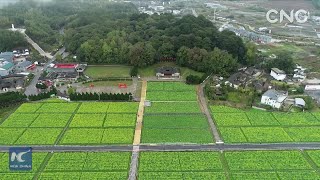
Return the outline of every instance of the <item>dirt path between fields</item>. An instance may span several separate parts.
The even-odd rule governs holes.
[[[217,128],[216,125],[215,125],[212,117],[207,104],[204,93],[204,84],[197,86],[197,90],[198,100],[199,105],[202,112],[203,113],[207,116],[208,122],[210,126],[210,128],[214,137],[215,141],[220,143],[223,142],[221,138]]]
[[[144,104],[146,97],[147,83],[148,82],[144,80],[142,83],[141,94],[140,102],[138,111],[137,115],[137,119],[135,131],[133,145],[139,145],[141,140],[141,135],[142,125],[144,110]]]

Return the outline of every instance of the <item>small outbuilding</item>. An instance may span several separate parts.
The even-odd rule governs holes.
[[[283,71],[277,68],[272,68],[271,71],[270,75],[275,79],[279,81],[283,81],[286,77],[286,73]]]
[[[156,71],[156,76],[159,78],[180,78],[180,73],[178,68],[174,67],[160,67],[162,68],[158,68]]]
[[[300,98],[295,98],[295,106],[299,107],[304,108],[306,104],[304,99]]]
[[[261,104],[268,105],[274,108],[280,109],[283,104],[285,100],[288,96],[288,94],[287,92],[277,91],[273,89],[271,89],[267,91],[262,95],[261,102]]]

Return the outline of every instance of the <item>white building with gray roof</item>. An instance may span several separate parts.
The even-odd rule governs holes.
[[[261,100],[261,104],[268,105],[274,108],[280,109],[284,102],[287,97],[288,97],[288,93],[287,92],[277,91],[273,89],[266,91],[262,96]]]

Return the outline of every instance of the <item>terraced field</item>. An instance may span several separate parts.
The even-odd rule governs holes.
[[[97,102],[91,103],[66,103],[46,102],[44,103],[25,103],[14,113],[0,124],[0,145],[35,145],[72,144],[82,145],[103,144],[132,144],[134,130],[136,119],[136,114],[138,107],[138,103],[103,103]]]
[[[289,142],[320,142],[320,118],[319,114],[306,112],[302,113],[283,113],[275,112],[253,111],[244,111],[228,107],[220,106],[212,106],[211,109],[215,122],[218,126],[223,139],[227,143],[266,143]]]
[[[201,112],[197,99],[196,90],[195,86],[186,85],[180,82],[148,82],[148,88],[147,92],[148,96],[151,101],[151,107],[145,107],[145,112],[143,122],[142,139],[142,143],[199,143],[204,144],[209,143],[213,143],[213,137],[210,131],[206,117]],[[159,99],[153,98],[150,99],[150,93],[163,93],[166,98],[161,99],[161,103]],[[183,97],[182,100],[178,98]],[[189,100],[195,100],[193,101],[187,101]],[[188,98],[192,96],[193,98]]]
[[[309,151],[305,152],[293,151],[234,151],[232,152],[158,152],[142,152],[140,156],[139,173],[139,180],[164,179],[203,179],[207,180],[218,179],[253,179],[283,179],[287,180],[296,179],[320,179],[319,171],[311,165],[315,162],[319,168],[320,151]]]
[[[58,180],[67,179],[81,179],[85,180],[90,179],[127,179],[129,170],[130,159],[131,153],[127,152],[79,152],[75,153],[69,152],[71,153],[55,153],[51,154],[43,153],[33,153],[33,166],[32,171],[24,172],[15,172],[9,171],[8,161],[9,159],[7,153],[0,153],[0,175],[1,179],[5,180],[22,179],[26,180],[37,179],[60,179]]]

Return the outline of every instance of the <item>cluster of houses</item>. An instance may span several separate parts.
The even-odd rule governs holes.
[[[4,52],[0,53],[0,76],[8,76],[8,75],[20,73],[30,71],[28,70],[33,70],[34,66],[35,65],[31,62],[27,60],[29,54],[29,50],[28,53],[28,55],[25,55],[17,54],[18,51],[13,51],[15,52]]]
[[[269,74],[257,68],[253,67],[247,67],[239,69],[236,73],[232,74],[229,78],[225,79],[222,77],[214,77],[213,80],[215,83],[215,92],[217,96],[221,96],[220,90],[221,84],[227,85],[235,89],[244,88],[253,88],[258,92],[262,94],[260,103],[263,105],[271,106],[272,108],[279,109],[285,105],[300,107],[302,108],[305,107],[305,102],[302,98],[298,98],[290,97],[287,91],[283,91],[277,90],[276,86],[271,81],[280,81],[287,84],[293,84],[299,86],[303,85],[304,82],[308,82],[306,78],[306,69],[301,66],[297,65],[293,75],[287,75],[284,71],[277,68],[272,68]],[[313,92],[318,91],[318,93],[311,93],[316,94],[320,101],[320,79],[317,85],[305,85],[305,91]]]
[[[9,89],[19,89],[23,88],[24,83],[27,77],[26,77],[29,73],[29,71],[31,71],[35,68],[35,64],[27,60],[27,59],[29,55],[29,50],[27,49],[23,49],[25,50],[15,50],[12,52],[4,52],[0,53],[0,90],[5,91]]]
[[[237,28],[235,27],[231,24],[225,24],[219,28],[219,31],[228,30],[233,32],[238,36],[248,39],[255,42],[260,43],[266,44],[271,43],[272,39],[272,37],[268,35],[259,34],[254,32],[248,31],[243,27]]]
[[[87,65],[88,64],[82,63],[84,64],[74,63],[51,63],[46,70],[47,73],[43,76],[39,78],[39,83],[44,83],[49,86],[50,86],[59,82],[75,82],[83,73]]]

